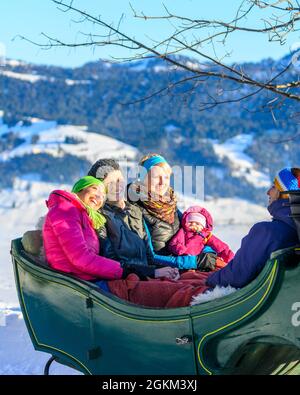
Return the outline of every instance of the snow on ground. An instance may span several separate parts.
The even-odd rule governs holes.
[[[66,79],[64,80],[66,84],[70,86],[77,85],[86,85],[91,84],[91,81],[89,80],[78,80]]]
[[[24,375],[28,374],[31,375],[35,374],[38,375],[43,374],[44,367],[50,355],[46,353],[35,351],[33,347],[27,331],[19,308],[5,309],[0,307],[0,316],[2,311],[6,324],[1,326],[1,320],[0,324],[0,375],[4,374],[9,375],[21,374]],[[54,362],[51,366],[50,370],[50,374],[64,374],[71,375],[80,373],[70,368],[58,364]]]
[[[20,73],[12,71],[6,70],[0,70],[0,75],[3,75],[10,78],[18,79],[24,81],[31,82],[29,83],[34,83],[40,80],[48,80],[48,78],[47,77],[35,74],[24,73]]]
[[[211,140],[215,152],[221,159],[225,158],[229,160],[233,171],[232,175],[238,177],[244,176],[247,181],[257,187],[266,187],[266,188],[270,186],[270,181],[269,177],[265,174],[255,169],[255,163],[251,157],[247,155],[244,151],[252,144],[253,138],[253,134],[241,134],[243,135],[238,135],[230,139],[223,143],[220,143],[216,140]]]
[[[0,75],[7,76],[5,77],[17,79],[28,82],[33,83],[33,84],[39,81],[45,81],[52,82],[52,83],[59,80],[58,79],[53,77],[48,77],[32,73],[33,74],[27,73],[17,72],[9,70],[1,70],[0,68]],[[63,80],[62,80],[65,84],[70,86],[77,85],[86,85],[91,83],[91,80],[79,80],[65,79]],[[13,63],[13,67],[20,65],[17,63],[15,64]],[[12,64],[7,64],[6,62],[5,66],[7,65],[11,66]]]
[[[10,241],[15,238],[20,237],[26,230],[35,229],[38,219],[46,214],[46,210],[45,201],[48,197],[50,192],[55,189],[63,189],[70,190],[70,185],[51,184],[46,182],[34,181],[16,179],[13,188],[0,191],[0,221],[1,227],[0,250],[0,260],[4,263],[0,265],[0,303],[18,303],[17,297],[14,286],[14,282],[12,269],[10,261],[9,249]],[[268,213],[266,209],[260,206],[238,199],[216,199],[209,201],[198,201],[192,198],[188,198],[183,199],[179,198],[179,207],[182,211],[192,205],[201,205],[205,207],[212,213],[215,224],[215,234],[231,245],[233,250],[237,250],[242,236],[247,233],[250,226],[254,223],[268,218]],[[235,213],[239,213],[237,218]]]
[[[99,157],[122,158],[134,159],[138,152],[135,148],[112,138],[95,133],[87,132],[87,126],[59,125],[53,121],[46,121],[34,118],[31,118],[32,125],[26,126],[19,124],[10,129],[21,138],[25,140],[25,142],[13,149],[5,151],[0,154],[0,160],[8,160],[16,156],[21,156],[28,154],[47,153],[54,156],[70,154],[87,159],[92,162],[96,161]],[[6,125],[0,125],[0,135],[8,131]],[[34,144],[32,140],[35,136]]]
[[[26,63],[22,61],[13,59],[9,59],[5,58],[3,62],[3,66],[16,67],[20,66],[24,66],[29,63]]]

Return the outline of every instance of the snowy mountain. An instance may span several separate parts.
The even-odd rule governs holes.
[[[257,170],[257,165],[253,159],[248,155],[246,153],[247,148],[251,146],[254,138],[254,134],[241,134],[243,135],[238,135],[221,143],[217,141],[212,141],[213,150],[218,157],[222,160],[227,159],[232,171],[232,176],[239,178],[244,177],[247,181],[247,182],[255,187],[268,189],[270,185],[270,178],[267,174]]]
[[[46,121],[34,118],[28,118],[27,123],[29,120],[31,125],[23,125],[21,121],[11,129],[5,124],[0,125],[0,137],[11,131],[18,139],[23,140],[20,144],[10,149],[4,149],[0,154],[0,162],[8,161],[15,157],[20,157],[26,155],[33,154],[46,153],[54,157],[70,154],[88,160],[92,163],[100,157],[106,156],[112,158],[125,159],[134,160],[138,152],[136,149],[112,138],[87,131],[87,126],[59,125],[53,121]]]
[[[89,132],[107,136],[131,145],[143,153],[158,152],[166,156],[171,163],[181,166],[187,164],[204,165],[207,169],[206,193],[211,196],[232,198],[237,196],[262,204],[264,200],[265,188],[280,167],[300,164],[300,153],[292,137],[300,131],[295,116],[298,111],[295,102],[285,103],[284,112],[279,105],[271,112],[266,110],[266,103],[273,99],[263,92],[242,102],[235,102],[203,112],[199,110],[207,92],[216,98],[225,99],[231,95],[233,99],[248,92],[250,88],[244,87],[238,92],[228,81],[221,89],[218,83],[211,80],[208,85],[187,83],[145,101],[141,100],[186,76],[184,70],[168,65],[161,59],[146,59],[125,64],[112,64],[104,62],[91,62],[77,68],[66,68],[33,64],[7,59],[0,68],[0,107],[3,111],[3,118],[10,132],[20,122],[26,123],[36,119],[44,119],[57,125],[86,125]],[[278,61],[266,59],[256,63],[247,63],[238,65],[255,78],[270,78],[272,73],[277,73],[293,57],[293,52]],[[30,170],[32,155],[39,150],[36,137],[32,135],[33,141],[24,162],[0,167],[3,173],[11,172],[11,167],[25,167],[26,172]],[[80,169],[88,166],[83,158],[80,166],[69,156],[68,163],[73,179]],[[0,146],[15,145],[17,154],[19,141],[10,134],[0,138]],[[201,64],[193,59],[179,59],[194,68],[205,68],[208,64]],[[46,167],[51,149],[49,142],[49,150],[37,158],[42,167]],[[44,169],[44,180],[53,181],[54,177]],[[288,71],[293,78],[298,76],[296,68],[292,68]],[[67,142],[59,141],[67,153],[66,143],[70,140],[66,134]],[[67,174],[61,174],[61,181],[67,180]],[[20,176],[18,171],[14,168],[14,176]],[[58,157],[57,163],[61,169],[62,164]]]
[[[71,183],[87,172],[92,163],[101,157],[118,158],[121,166],[130,164],[138,156],[138,150],[117,140],[91,132],[87,132],[87,126],[59,125],[54,121],[45,121],[40,119],[28,117],[25,122],[21,121],[10,127],[3,122],[0,113],[0,169],[3,176],[0,181],[0,188],[12,187],[13,178],[19,177],[51,182],[66,182]]]

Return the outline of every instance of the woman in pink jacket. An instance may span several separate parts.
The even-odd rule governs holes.
[[[98,211],[102,206],[104,202],[106,194],[104,184],[99,180],[90,176],[82,178],[76,182],[72,190],[72,193],[61,190],[56,190],[51,193],[49,198],[46,203],[49,210],[43,227],[43,237],[45,253],[47,261],[50,267],[63,272],[71,274],[81,279],[89,281],[94,281],[98,279],[105,279],[109,280],[122,278],[123,270],[119,262],[114,260],[99,256],[100,249],[99,240],[95,231],[105,224],[105,218]]]
[[[234,257],[234,253],[230,250],[229,246],[212,234],[213,226],[213,220],[211,215],[205,208],[198,206],[193,206],[184,212],[181,222],[182,227],[171,240],[168,245],[170,251],[175,255],[200,255],[205,246],[210,246],[221,260],[217,260],[217,268],[223,267],[227,263]]]

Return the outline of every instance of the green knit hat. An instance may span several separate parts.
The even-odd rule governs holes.
[[[74,185],[72,189],[72,192],[76,194],[77,193],[90,186],[94,185],[98,186],[99,185],[103,185],[104,187],[104,183],[100,180],[92,176],[85,176],[78,180]],[[106,222],[106,218],[99,212],[95,210],[85,203],[80,199],[81,203],[83,204],[86,209],[89,216],[92,222],[94,229],[99,229],[104,226]]]
[[[92,176],[85,176],[81,178],[73,185],[72,192],[75,193],[79,192],[84,189],[90,186],[94,185],[98,186],[99,185],[104,185],[104,183],[100,180]]]

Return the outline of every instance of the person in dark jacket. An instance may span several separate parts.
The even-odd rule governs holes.
[[[273,186],[268,190],[269,202],[268,210],[272,218],[272,221],[266,221],[255,224],[247,235],[242,240],[241,246],[234,257],[226,267],[210,275],[207,280],[207,285],[213,287],[230,285],[237,288],[243,287],[253,280],[262,269],[272,252],[281,249],[293,246],[298,243],[298,238],[295,224],[290,216],[290,207],[288,207],[288,196],[281,193],[290,190],[300,190],[300,169],[294,168],[285,168],[279,172],[275,178]]]
[[[154,262],[153,257],[148,245],[146,234],[143,223],[143,217],[140,208],[125,200],[124,195],[124,178],[118,163],[111,159],[100,159],[93,165],[88,174],[103,181],[107,189],[107,199],[102,211],[106,218],[106,228],[101,228],[99,235],[102,247],[101,253],[106,257],[118,260],[127,271],[136,274],[142,279],[149,277],[153,278],[166,277],[173,280],[179,276],[177,269],[169,267],[158,267]]]

